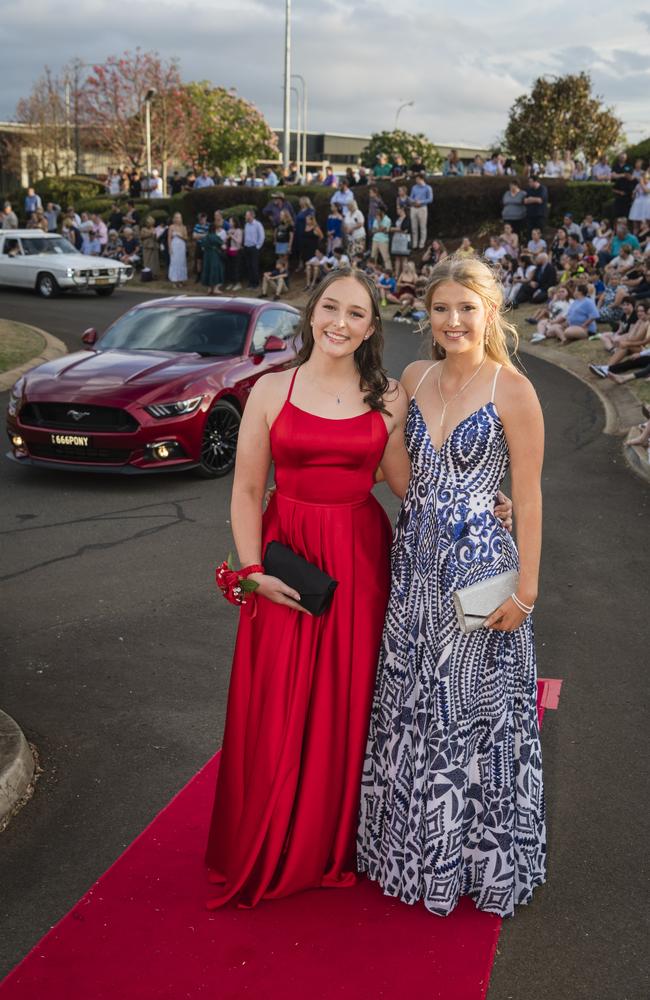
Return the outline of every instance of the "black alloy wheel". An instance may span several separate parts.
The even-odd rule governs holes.
[[[241,421],[241,416],[235,405],[223,400],[217,402],[207,416],[201,446],[201,454],[200,463],[196,471],[202,478],[215,478],[227,475],[234,468],[238,434]]]
[[[39,295],[44,298],[53,298],[57,296],[60,290],[57,282],[53,275],[47,272],[43,272],[38,275],[36,285],[36,289]]]

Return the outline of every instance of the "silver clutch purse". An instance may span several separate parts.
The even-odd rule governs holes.
[[[517,590],[519,579],[519,573],[513,570],[483,580],[464,588],[459,589],[453,593],[453,601],[461,630],[467,634],[482,626],[486,618],[509,597]]]

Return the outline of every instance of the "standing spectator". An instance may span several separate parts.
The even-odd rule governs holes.
[[[141,175],[139,170],[134,170],[128,177],[128,191],[130,198],[135,199],[141,198],[143,191],[143,187]]]
[[[140,238],[142,253],[143,272],[148,272],[151,276],[151,280],[158,280],[160,273],[160,260],[158,238],[156,231],[156,226],[154,217],[149,214],[144,220],[140,230]]]
[[[364,186],[368,185],[369,181],[367,171],[365,167],[361,166],[358,172],[357,186]]]
[[[112,203],[108,219],[108,226],[109,230],[114,229],[119,232],[123,224],[123,214],[117,202]]]
[[[140,214],[136,209],[134,200],[127,200],[127,210],[123,218],[123,225],[127,224],[133,227],[138,226],[140,219]]]
[[[382,208],[385,212],[386,207],[379,193],[378,187],[374,183],[370,183],[368,189],[368,209],[366,222],[369,238],[372,239],[372,225],[378,208]]]
[[[102,252],[108,241],[108,229],[100,214],[98,213],[92,213],[91,218],[94,231],[98,239],[101,248],[100,252]]]
[[[443,166],[443,176],[464,176],[465,170],[463,162],[459,159],[457,150],[451,149],[444,161]]]
[[[650,171],[646,170],[639,178],[633,192],[633,198],[632,205],[629,212],[629,218],[632,223],[633,230],[636,235],[642,229],[642,223],[650,221]]]
[[[504,175],[504,170],[500,155],[498,151],[494,151],[484,165],[483,172],[485,175],[496,176]]]
[[[636,185],[635,180],[632,175],[632,167],[627,160],[627,152],[621,152],[617,157],[612,169],[611,178],[612,189],[615,197],[614,204],[614,217],[619,218],[627,218],[630,209],[632,198],[632,193]]]
[[[341,180],[338,190],[335,191],[330,200],[331,205],[337,205],[341,208],[341,213],[345,214],[350,204],[354,199],[354,194],[350,189],[348,180],[345,178]]]
[[[411,188],[410,195],[410,217],[413,249],[421,249],[425,246],[427,235],[429,206],[433,203],[433,192],[431,186],[427,184],[425,175],[421,173],[416,176],[415,182]]]
[[[421,174],[426,176],[426,167],[422,159],[421,154],[417,153],[414,155],[408,171],[411,176],[416,177]]]
[[[203,257],[202,242],[209,229],[206,213],[200,212],[197,217],[197,221],[193,228],[192,234],[191,249],[187,254],[193,265],[191,271],[194,275],[194,281],[199,283],[203,267]]]
[[[390,230],[391,234],[390,253],[394,261],[394,273],[396,278],[398,278],[410,254],[411,247],[410,242],[410,223],[405,208],[398,203],[396,207],[396,219],[394,224]]]
[[[198,177],[194,180],[193,187],[195,190],[212,187],[216,184],[210,175],[206,167],[204,167]]]
[[[408,195],[408,188],[404,185],[399,185],[397,190],[396,201],[396,207],[402,207],[407,214],[410,207],[410,201]]]
[[[306,217],[304,231],[301,238],[300,251],[300,258],[304,268],[307,263],[313,259],[319,246],[320,241],[323,239],[323,233],[317,222],[315,214],[313,212]],[[308,276],[307,284],[311,283]]]
[[[283,174],[283,183],[286,185],[298,185],[303,183],[303,179],[299,172],[297,163],[293,160],[289,165],[288,169]]]
[[[304,265],[301,252],[302,240],[305,229],[307,219],[309,215],[314,215],[314,207],[309,197],[305,196],[301,196],[298,203],[299,209],[296,215],[295,222],[294,245],[293,243],[294,254],[298,259],[299,263],[298,267],[299,271]],[[309,254],[313,257],[313,252]]]
[[[201,284],[208,288],[208,295],[213,295],[220,292],[224,279],[224,256],[223,251],[225,232],[215,220],[209,227],[207,232],[201,241],[203,261],[201,276]]]
[[[380,153],[376,156],[377,161],[373,168],[372,173],[375,178],[384,178],[391,177],[392,165],[389,161],[386,153]]]
[[[249,288],[256,289],[260,284],[260,258],[261,250],[264,244],[265,236],[264,227],[256,218],[255,210],[250,209],[246,212],[243,241],[243,249]]]
[[[102,255],[108,259],[117,260],[121,260],[123,253],[123,245],[118,233],[115,229],[110,229],[108,233],[108,241]],[[64,220],[64,233],[65,235],[66,224],[65,226],[66,220]]]
[[[343,239],[343,215],[338,203],[331,203],[330,212],[328,217],[326,230],[327,234],[327,254],[331,255],[335,249],[342,247]]]
[[[527,213],[525,202],[526,194],[520,187],[517,179],[512,179],[509,184],[509,188],[504,194],[502,198],[502,209],[501,216],[504,223],[509,223],[516,234],[519,235],[524,225],[526,219]]]
[[[344,217],[343,226],[346,238],[347,248],[348,255],[352,258],[361,255],[365,252],[366,240],[365,219],[363,214],[359,208],[355,200],[349,206],[347,215]]]
[[[573,153],[568,149],[564,151],[564,156],[561,162],[561,171],[560,176],[565,180],[570,180],[574,174],[575,164]]]
[[[346,167],[346,172],[345,176],[351,189],[358,183],[358,176],[355,171],[351,166]]]
[[[294,226],[291,214],[286,209],[281,211],[278,223],[274,230],[275,248],[276,257],[287,257],[291,254],[294,235]]]
[[[263,186],[269,187],[274,186],[274,187],[278,186],[278,176],[272,168],[267,168],[263,173]]]
[[[535,228],[543,229],[548,207],[548,190],[545,185],[542,185],[537,175],[531,175],[526,191],[526,195],[524,202],[527,207],[527,224],[530,232]]]
[[[164,195],[162,179],[158,170],[154,168],[152,171],[151,176],[148,180],[148,191],[147,195],[149,199],[153,199],[162,198]]]
[[[404,158],[400,153],[395,154],[390,176],[393,181],[399,181],[406,173],[406,165],[404,161]]]
[[[41,198],[35,191],[34,187],[30,186],[24,199],[24,212],[28,219],[29,219],[34,212],[42,212],[43,208]]]
[[[292,205],[286,198],[282,191],[273,192],[270,202],[263,208],[262,213],[270,222],[273,229],[279,224],[281,215],[283,211],[288,212],[292,220],[294,219],[294,211]]]
[[[589,172],[586,164],[583,160],[576,159],[574,162],[574,168],[570,179],[577,181],[585,181],[589,179]]]
[[[11,202],[5,200],[1,219],[2,225],[2,229],[14,229],[18,228],[18,218],[13,210]]]
[[[380,255],[386,269],[390,270],[392,267],[389,249],[389,236],[391,228],[391,221],[383,208],[379,207],[376,211],[372,226],[371,260],[376,261]]]
[[[611,180],[611,174],[612,172],[605,153],[598,158],[596,163],[592,166],[591,173],[591,178],[595,181],[607,182]]]
[[[109,196],[114,197],[119,196],[121,189],[121,171],[117,169],[109,168],[106,186],[106,192]]]
[[[236,291],[241,288],[241,256],[243,240],[243,231],[238,220],[234,215],[228,219],[229,225],[226,237],[225,250],[225,274],[226,288]]]
[[[338,179],[334,172],[332,165],[328,165],[325,169],[325,176],[322,182],[323,186],[334,187],[338,187]]]
[[[77,250],[81,250],[83,245],[83,241],[80,229],[77,225],[75,219],[72,215],[66,215],[62,222],[62,234]]]
[[[172,197],[181,193],[184,188],[184,180],[181,176],[178,170],[175,170],[172,175],[168,180],[168,185],[169,193]]]
[[[56,232],[58,227],[58,217],[61,210],[61,206],[51,201],[47,203],[44,214],[48,224],[48,232]]]
[[[188,234],[180,212],[175,212],[172,218],[172,222],[168,230],[167,239],[169,255],[169,262],[168,279],[176,287],[183,287],[188,278],[187,263],[187,250]]]
[[[547,161],[544,170],[544,176],[551,178],[559,178],[563,176],[563,162],[560,154],[560,150],[555,148],[552,155]]]

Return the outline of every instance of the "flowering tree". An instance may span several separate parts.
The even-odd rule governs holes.
[[[94,66],[81,88],[80,101],[82,121],[100,145],[112,152],[118,165],[142,167],[146,154],[145,100],[148,91],[155,91],[150,103],[152,163],[162,169],[164,179],[170,159],[185,161],[189,158],[197,121],[181,80],[177,60],[163,62],[155,52],[145,52],[138,49],[133,53],[126,52],[120,57],[111,56],[104,63]]]
[[[586,72],[549,79],[542,77],[535,80],[530,93],[519,96],[511,108],[504,138],[507,151],[520,162],[528,154],[539,160],[544,160],[556,149],[582,152],[591,160],[615,147],[622,139],[622,123],[610,108],[604,107],[600,98],[591,94],[591,77]]]
[[[413,160],[415,155],[419,155],[424,163],[428,170],[432,171],[438,167],[441,161],[440,155],[434,144],[422,133],[410,133],[399,129],[372,134],[369,142],[363,151],[362,156],[363,164],[368,167],[374,166],[378,154],[385,153],[390,160],[397,153],[402,155],[407,165]]]
[[[189,83],[185,89],[187,103],[191,106],[198,122],[193,138],[191,161],[195,167],[203,166],[220,170],[222,174],[237,172],[263,158],[275,158],[278,154],[277,138],[260,111],[251,103],[233,92],[222,87],[213,88],[207,81]]]

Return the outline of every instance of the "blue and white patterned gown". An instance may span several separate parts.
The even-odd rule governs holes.
[[[510,460],[505,434],[494,401],[497,368],[490,401],[465,418],[436,451],[414,395],[407,418],[406,441],[412,464],[411,480],[398,517],[392,551],[392,584],[380,656],[362,783],[357,867],[382,885],[385,893],[412,904],[422,898],[430,912],[447,916],[462,895],[469,895],[480,909],[505,916],[513,914],[515,904],[526,903],[545,878],[545,813],[536,700],[536,664],[532,618],[510,633],[479,629],[465,636],[459,628],[452,601],[454,590],[519,566],[515,542],[492,512]]]

